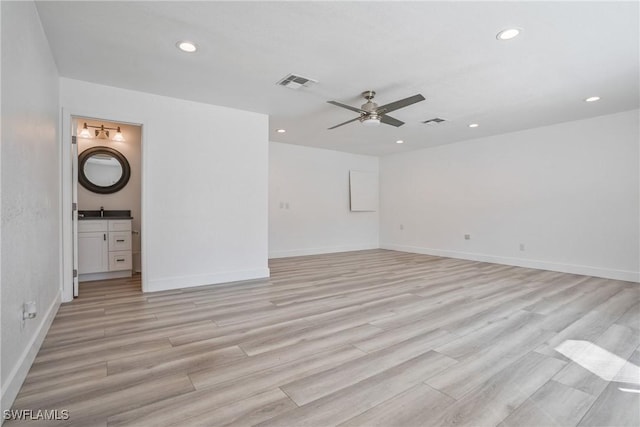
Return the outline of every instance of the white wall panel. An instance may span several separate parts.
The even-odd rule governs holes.
[[[640,268],[639,133],[638,110],[494,136],[381,158],[381,245],[386,248],[471,259],[637,281]]]
[[[378,157],[352,154],[288,144],[270,142],[269,175],[269,257],[293,256],[378,248],[378,212],[350,212],[349,182],[349,170],[360,170],[378,172]],[[377,185],[374,189],[377,195],[378,190]]]

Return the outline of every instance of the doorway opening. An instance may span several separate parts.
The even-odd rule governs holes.
[[[85,292],[89,294],[109,286],[136,291],[141,291],[142,255],[141,235],[142,231],[141,214],[142,206],[142,126],[138,125],[74,116],[71,121],[76,135],[72,146],[72,171],[73,235],[72,239],[74,272],[73,285],[73,296],[78,297]]]

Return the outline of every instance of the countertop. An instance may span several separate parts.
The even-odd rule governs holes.
[[[94,210],[78,209],[78,219],[81,220],[132,220],[133,218],[131,215],[131,210],[112,210],[108,209]]]

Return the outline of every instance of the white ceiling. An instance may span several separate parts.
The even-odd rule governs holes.
[[[270,115],[270,140],[366,154],[381,155],[633,109],[639,107],[639,2],[246,2],[48,2],[36,4],[61,76],[268,114]],[[384,125],[371,129],[356,122],[331,131],[326,128],[355,117],[355,113],[326,103],[330,99],[359,107],[364,102],[359,93],[369,89],[375,90],[380,105],[421,92],[427,99],[390,115],[407,123],[400,128]],[[275,85],[288,72],[319,80],[318,84],[297,91]],[[521,36],[510,41],[496,41],[498,31],[511,27],[524,28]],[[178,39],[195,41],[200,48],[196,54],[181,53],[175,46]],[[449,121],[431,127],[420,122],[437,116]],[[603,97],[599,102],[587,103],[582,100],[594,94]],[[480,123],[479,128],[469,129],[468,123]],[[274,133],[277,128],[287,129],[285,134]],[[406,140],[405,145],[394,144],[397,139]]]

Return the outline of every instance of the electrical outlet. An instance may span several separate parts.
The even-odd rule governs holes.
[[[464,237],[465,240],[470,240],[471,237],[470,234],[465,234]]]
[[[520,243],[519,246],[519,250],[521,251],[525,251],[525,245],[524,243]]]
[[[35,301],[26,302],[22,305],[21,316],[22,321],[21,324],[21,330],[24,329],[26,320],[32,319],[36,318],[37,314],[37,307]]]
[[[399,227],[400,230],[404,230],[404,225],[402,224],[400,224]]]
[[[35,302],[33,301],[28,301],[30,302],[25,302],[23,306],[23,319],[32,319],[36,318],[37,314],[37,307]]]

